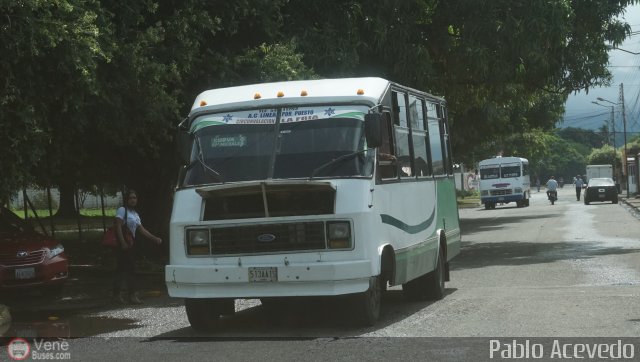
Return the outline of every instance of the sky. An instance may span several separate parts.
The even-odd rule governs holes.
[[[597,130],[606,123],[611,127],[611,103],[597,101],[598,96],[614,103],[620,103],[620,84],[623,84],[624,94],[625,113],[627,117],[627,137],[640,133],[640,54],[634,55],[618,49],[612,49],[609,53],[609,68],[613,75],[611,86],[607,87],[591,88],[588,93],[583,91],[570,95],[565,105],[564,121],[559,124],[560,127],[573,127]],[[621,16],[631,27],[632,32],[640,32],[640,5],[634,5],[627,8],[625,14]],[[618,104],[614,109],[615,116],[616,140],[617,147],[621,145],[623,136],[623,124],[621,108]],[[619,48],[632,52],[640,53],[640,33],[627,38]],[[592,101],[596,101],[604,106],[593,104]]]

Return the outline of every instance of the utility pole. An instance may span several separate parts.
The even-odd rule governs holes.
[[[614,110],[614,106],[610,106],[611,110],[612,135],[613,156],[614,154],[612,169],[613,176],[616,177],[615,182],[615,183],[619,183],[616,172],[617,155],[616,148],[616,140],[615,125]]]
[[[626,119],[625,109],[624,96],[624,92],[623,85],[621,82],[620,87],[620,101],[622,109],[623,125],[624,147],[623,165],[624,165],[623,173],[625,178],[625,183],[627,191],[627,199],[630,196],[629,185],[628,169],[627,160],[627,142]]]

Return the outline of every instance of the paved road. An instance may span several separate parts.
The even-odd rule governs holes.
[[[640,223],[625,204],[595,203],[588,206],[576,201],[573,189],[561,189],[557,205],[550,206],[543,193],[534,193],[530,207],[517,208],[511,203],[488,211],[480,207],[460,210],[464,235],[462,252],[452,265],[452,281],[447,284],[447,296],[439,302],[405,302],[399,287],[393,287],[384,298],[381,320],[373,329],[353,326],[341,300],[303,300],[297,306],[268,310],[254,300],[237,301],[237,315],[225,320],[220,331],[208,335],[196,334],[188,325],[181,301],[163,296],[157,298],[149,297],[145,306],[135,308],[104,306],[88,312],[63,316],[70,335],[107,337],[128,336],[148,337],[157,344],[154,348],[171,350],[171,341],[182,341],[188,345],[192,338],[216,337],[218,350],[233,351],[232,345],[242,340],[244,352],[233,356],[254,359],[259,352],[279,359],[282,346],[278,343],[265,350],[264,342],[276,338],[299,342],[299,348],[313,350],[337,340],[343,343],[343,352],[364,348],[371,349],[407,345],[406,354],[421,349],[407,338],[387,346],[386,339],[357,339],[350,345],[351,337],[536,337],[640,337],[640,239]],[[441,353],[460,353],[452,346]],[[463,360],[469,356],[462,354],[458,359]],[[90,339],[80,344],[91,344]]]

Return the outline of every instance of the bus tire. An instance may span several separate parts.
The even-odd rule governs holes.
[[[402,284],[403,294],[407,300],[414,301],[439,300],[444,296],[445,270],[444,261],[444,254],[442,248],[439,248],[436,264],[436,269],[406,283]]]
[[[185,301],[185,308],[188,320],[192,328],[199,332],[209,332],[215,330],[219,325],[221,316],[225,314],[230,314],[231,309],[234,308],[235,303],[233,299],[194,298],[187,298]]]
[[[353,304],[356,320],[359,325],[368,326],[374,326],[378,319],[379,319],[381,306],[381,294],[382,294],[380,277],[375,276],[369,278],[369,287],[367,291],[354,295]]]
[[[439,300],[443,298],[445,293],[445,270],[444,253],[442,247],[439,248],[438,256],[436,262],[436,269],[430,273],[426,275],[425,285],[426,293],[426,298],[430,300]]]

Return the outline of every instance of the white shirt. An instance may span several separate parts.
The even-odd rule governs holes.
[[[132,234],[135,238],[135,232],[137,228],[141,225],[141,219],[139,215],[136,211],[131,209],[126,209],[127,217],[126,224]],[[120,219],[120,220],[124,220],[125,214],[125,207],[119,207],[116,211],[116,217]]]
[[[552,179],[550,179],[547,183],[546,185],[549,191],[556,191],[558,185],[556,180]]]

